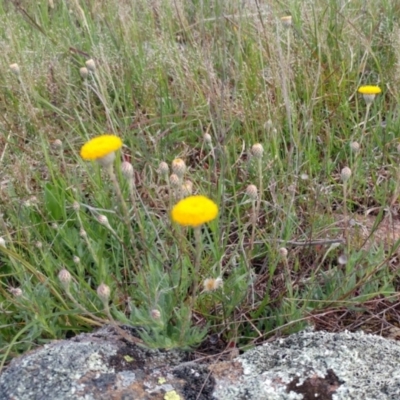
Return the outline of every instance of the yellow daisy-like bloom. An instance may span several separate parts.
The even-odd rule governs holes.
[[[173,221],[183,226],[188,226],[197,227],[213,220],[218,216],[218,206],[210,199],[201,195],[196,195],[194,196],[190,196],[178,202],[173,208],[171,213],[171,217]]]
[[[112,135],[102,135],[94,138],[89,141],[82,146],[80,154],[84,160],[96,160],[101,159],[110,154],[114,152],[122,147],[122,140],[118,136]]]
[[[359,87],[358,92],[364,95],[375,95],[381,93],[381,91],[380,87],[376,86],[366,85],[368,86],[363,86]]]

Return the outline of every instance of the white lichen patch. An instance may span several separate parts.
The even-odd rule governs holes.
[[[90,354],[87,359],[86,362],[86,368],[87,368],[92,371],[105,372],[114,372],[114,368],[111,368],[107,365],[104,362],[103,356],[98,352],[93,352],[95,353]]]
[[[106,359],[113,356],[117,353],[117,346],[104,342],[69,342],[65,341],[46,346],[21,358],[12,363],[0,377],[0,393],[7,398],[15,398],[19,400],[32,400],[34,393],[41,393],[42,397],[48,399],[54,398],[54,393],[58,393],[57,398],[62,399],[81,399],[79,393],[86,388],[85,378],[89,373],[95,379],[114,372],[114,368],[107,365]]]
[[[242,381],[236,385],[217,383],[214,395],[216,399],[225,400],[236,398],[261,399],[277,400],[304,399],[302,390],[307,382],[314,380],[324,381],[330,373],[338,380],[333,385],[329,381],[326,386],[330,392],[332,400],[373,400],[400,399],[400,345],[396,342],[377,336],[351,332],[333,333],[305,331],[251,350],[236,359],[242,363],[245,372]],[[320,394],[316,388],[315,395],[317,399]]]

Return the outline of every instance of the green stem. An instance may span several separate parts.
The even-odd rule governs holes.
[[[369,116],[371,105],[373,103],[367,103],[366,109],[366,113],[363,125],[360,141],[360,147],[361,145],[365,135],[367,123]]]
[[[201,258],[202,250],[201,227],[202,226],[196,226],[198,227],[194,227],[195,247],[195,259],[194,270],[192,292],[192,304],[191,302],[192,308],[193,308],[198,289],[198,281],[200,270]]]

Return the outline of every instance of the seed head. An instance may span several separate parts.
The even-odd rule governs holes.
[[[348,167],[344,167],[341,171],[341,178],[342,182],[346,183],[350,178],[352,173],[351,169]]]
[[[246,193],[252,200],[256,200],[258,196],[258,190],[256,186],[252,184],[249,184],[246,189]]]
[[[2,237],[0,237],[0,246],[5,248],[6,246],[6,242],[4,238]]]
[[[35,247],[39,249],[42,249],[43,245],[42,242],[38,241],[35,242]]]
[[[97,289],[97,293],[98,297],[102,300],[103,303],[108,302],[110,295],[110,287],[103,283],[99,285]]]
[[[259,143],[252,145],[251,151],[253,156],[253,157],[257,159],[261,159],[263,155],[263,150],[264,152],[263,146]]]
[[[346,255],[345,254],[341,254],[338,258],[338,263],[341,265],[345,265],[347,263],[348,259]]]
[[[96,69],[96,67],[95,63],[93,59],[90,59],[86,61],[85,64],[87,68],[90,72],[94,73]]]
[[[52,222],[51,227],[53,230],[58,230],[59,227],[57,223],[53,223]]]
[[[132,179],[134,174],[134,172],[133,165],[127,161],[123,161],[121,165],[121,169],[123,176],[127,179]]]
[[[75,201],[74,200],[72,207],[75,212],[78,212],[80,210],[80,206],[79,202]]]
[[[11,71],[14,75],[19,76],[20,74],[20,68],[18,64],[16,63],[12,63],[14,64],[9,65],[9,67]]]
[[[86,238],[87,236],[87,232],[82,228],[81,227],[79,234],[82,238]]]
[[[77,256],[73,256],[73,261],[75,264],[79,264],[80,262],[80,258]]]
[[[182,159],[178,158],[179,159],[174,159],[172,162],[172,172],[178,176],[180,178],[182,178],[184,175],[186,171],[186,165],[184,161]]]
[[[80,73],[81,78],[83,79],[87,79],[87,78],[89,74],[89,72],[88,68],[84,67],[81,67],[79,71]]]
[[[221,277],[219,277],[215,279],[213,278],[208,278],[204,280],[203,285],[204,291],[207,292],[214,291],[222,287],[223,287],[223,281]]]
[[[59,272],[58,277],[62,285],[66,288],[68,288],[70,284],[71,280],[71,275],[68,270],[67,270],[64,268]]]
[[[177,174],[173,173],[174,174],[171,174],[169,179],[170,183],[171,186],[174,187],[178,187],[180,184],[180,179]]]

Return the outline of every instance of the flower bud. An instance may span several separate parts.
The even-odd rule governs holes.
[[[205,143],[211,145],[212,143],[212,138],[210,134],[209,133],[206,133],[203,135],[203,139]]]
[[[252,184],[249,184],[246,189],[246,193],[252,200],[256,200],[258,196],[258,190],[256,186]]]
[[[97,289],[97,293],[98,297],[103,301],[101,302],[108,302],[110,295],[110,287],[103,283],[99,285]]]
[[[16,63],[12,63],[14,64],[9,65],[9,67],[11,71],[14,75],[19,76],[20,74],[20,68],[18,64]]]
[[[268,130],[272,129],[273,125],[273,123],[271,119],[269,119],[265,122],[264,127],[264,129]]]
[[[282,247],[278,250],[279,252],[279,254],[282,258],[286,259],[288,254],[288,252],[287,248],[283,247]]]
[[[121,169],[123,176],[127,179],[132,179],[134,175],[134,170],[132,164],[126,161],[123,161],[121,165]]]
[[[81,67],[79,71],[80,73],[81,78],[83,79],[87,79],[87,78],[89,74],[89,72],[88,68],[84,67]]]
[[[180,184],[180,178],[175,174],[171,174],[169,179],[170,183],[171,186],[174,187],[178,187]]]
[[[94,73],[96,69],[96,67],[95,63],[93,59],[90,59],[86,61],[85,64],[87,68],[90,72]]]
[[[186,180],[182,185],[181,188],[182,196],[185,197],[192,195],[193,191],[193,184],[190,180]]]
[[[6,246],[6,242],[4,238],[2,237],[0,237],[0,246],[5,248]]]
[[[186,166],[185,162],[181,159],[177,158],[179,159],[174,159],[172,162],[172,172],[178,176],[180,178],[182,178],[186,171]]]
[[[303,180],[307,180],[309,179],[309,175],[305,173],[303,173],[300,175],[300,179]]]
[[[150,314],[151,318],[155,320],[159,320],[161,318],[161,314],[159,310],[155,309],[152,309],[150,312]]]
[[[253,155],[253,157],[257,159],[261,159],[263,155],[263,150],[264,152],[263,146],[259,143],[252,145],[251,151]]]
[[[341,171],[341,180],[345,183],[350,179],[352,172],[350,168],[348,167],[344,167]]]
[[[82,238],[86,238],[87,236],[87,232],[82,228],[81,227],[79,234]]]
[[[100,224],[105,226],[109,226],[109,222],[107,217],[104,215],[99,215],[97,218],[97,219]]]
[[[75,264],[79,264],[80,262],[80,258],[77,256],[73,256],[73,261]]]
[[[169,167],[167,163],[163,161],[161,162],[160,163],[158,169],[158,173],[165,176],[169,174]]]
[[[20,297],[24,294],[23,293],[22,289],[18,288],[13,288],[11,287],[8,289],[11,294],[15,297]]]
[[[53,141],[52,146],[55,150],[61,150],[63,145],[63,142],[59,139],[57,139]]]
[[[357,153],[360,151],[360,144],[356,141],[350,143],[350,148],[352,152]]]
[[[69,272],[64,268],[59,272],[58,277],[62,285],[66,288],[68,288],[71,281],[71,276]]]

